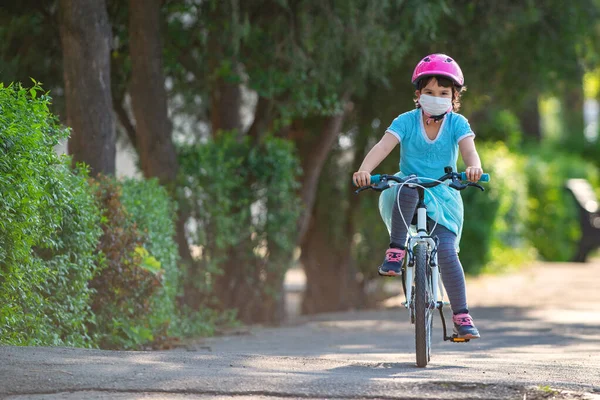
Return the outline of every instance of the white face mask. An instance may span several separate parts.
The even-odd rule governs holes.
[[[419,103],[424,111],[428,114],[432,116],[436,116],[441,115],[452,110],[452,99],[448,98],[438,97],[424,94],[420,94]]]

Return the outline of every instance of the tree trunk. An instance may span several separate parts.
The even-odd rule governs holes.
[[[130,36],[130,51],[132,67],[131,93],[133,113],[136,121],[136,134],[142,171],[145,177],[157,177],[162,185],[173,185],[177,175],[178,168],[175,150],[171,135],[171,124],[168,116],[167,103],[167,97],[162,62],[162,51],[160,31],[160,10],[161,0],[130,0],[129,20]]]
[[[213,135],[220,130],[225,130],[227,131],[236,130],[239,138],[244,136],[241,112],[242,98],[242,90],[239,77],[241,72],[241,67],[235,58],[224,54],[224,49],[230,45],[226,42],[232,39],[223,37],[223,33],[219,30],[208,32],[208,44],[209,52],[208,65],[212,76],[217,75],[211,80],[210,95],[210,116]],[[213,10],[214,18],[224,19],[230,11],[228,5],[224,2]],[[224,59],[231,63],[231,70],[225,77],[216,71],[221,68],[221,63]]]
[[[240,138],[244,135],[241,115],[242,93],[240,84],[229,82],[219,77],[215,85],[212,89],[211,96],[211,121],[213,134],[220,130],[224,130],[228,131],[235,130]]]
[[[84,162],[90,166],[92,176],[100,173],[115,174],[116,144],[115,121],[111,93],[110,55],[111,47],[111,32],[104,0],[60,0],[60,33],[62,46],[67,118],[67,123],[74,130],[68,143],[69,153],[73,155],[73,163]]]
[[[132,147],[139,154],[136,135],[136,129],[127,112],[123,103],[123,99],[114,97],[113,100],[114,109],[119,121],[126,133]]]
[[[565,133],[570,136],[583,137],[584,123],[583,111],[584,97],[583,88],[576,87],[578,88],[572,88],[566,92],[563,98],[563,104],[565,127]]]
[[[306,314],[341,311],[364,306],[366,302],[361,283],[357,278],[356,270],[351,253],[352,239],[352,231],[343,230],[342,237],[332,238],[327,225],[331,223],[325,218],[321,218],[316,215],[321,214],[315,209],[302,247],[301,260],[306,276],[306,287],[303,297],[301,313]],[[352,224],[348,219],[351,209],[339,210],[345,214],[344,226],[346,230]]]
[[[344,111],[338,114],[326,118],[326,119],[317,141],[314,145],[304,146],[305,154],[302,154],[301,161],[303,171],[301,191],[301,199],[304,206],[304,210],[299,220],[298,239],[298,243],[302,243],[309,227],[312,211],[315,201],[320,176],[322,169],[333,146],[342,128],[346,113],[351,107],[351,103],[348,102],[350,96],[349,93],[343,96],[342,103],[344,106]]]
[[[145,177],[157,177],[162,185],[166,186],[174,198],[176,198],[175,187],[178,169],[178,165],[175,148],[172,139],[172,127],[168,116],[167,99],[163,70],[160,25],[160,12],[161,0],[130,0],[129,20],[130,40],[130,53],[132,66],[131,95],[133,112],[136,121],[135,137],[142,170]],[[182,263],[188,268],[192,268],[193,262],[185,232],[185,224],[189,216],[184,208],[179,208],[176,224],[177,242]],[[187,287],[185,291],[186,299],[194,297],[195,288]]]
[[[347,272],[346,286],[342,289],[347,299],[346,303],[348,307],[359,308],[363,308],[367,306],[369,300],[365,291],[365,278],[359,278],[359,273],[356,261],[352,254],[352,247],[354,235],[356,229],[355,218],[359,205],[360,198],[354,193],[355,188],[352,184],[348,184],[348,188],[346,194],[349,198],[349,205],[346,212],[344,232],[347,232],[348,236],[345,242],[341,261]],[[371,128],[371,120],[363,121],[363,126],[367,126],[356,135],[353,148],[353,159],[350,173],[357,171],[362,163],[368,151],[367,146],[370,136],[361,132]]]
[[[531,138],[538,142],[542,141],[541,126],[541,121],[537,96],[530,96],[530,98],[526,101],[518,115],[523,132],[525,137]]]
[[[242,321],[248,323],[265,323],[278,322],[276,313],[277,309],[268,294],[264,293],[260,267],[255,259],[246,259],[248,254],[252,254],[252,240],[250,236],[240,237],[236,245],[229,248],[227,260],[221,265],[224,273],[215,279],[215,292],[223,307],[236,309],[238,318]],[[213,138],[219,135],[221,131],[236,131],[236,136],[241,139],[244,135],[241,112],[242,100],[242,86],[233,74],[240,74],[240,66],[234,58],[224,54],[223,49],[228,46],[227,41],[220,31],[211,31],[208,35],[208,43],[209,53],[208,64],[212,76],[220,68],[222,60],[228,60],[232,65],[232,70],[228,76],[217,75],[210,83],[210,115]],[[228,6],[224,2],[213,11],[215,17],[221,19],[227,13]],[[243,206],[236,198],[229,199],[238,205],[231,211],[235,214],[240,213]],[[275,280],[273,289],[277,290],[278,284]],[[257,108],[255,117],[259,117]],[[251,186],[252,182],[245,183]]]
[[[254,119],[252,124],[249,129],[247,134],[251,137],[254,142],[261,142],[266,133],[272,118],[273,108],[273,102],[269,99],[262,96],[259,96],[255,110]]]
[[[358,205],[358,196],[353,195],[354,188],[349,185],[348,190],[340,193],[336,191],[327,191],[316,200],[309,228],[302,243],[301,261],[307,277],[307,284],[302,303],[302,313],[308,314],[346,310],[352,308],[360,308],[366,306],[367,300],[363,283],[358,277],[358,273],[352,253],[352,240],[355,229],[354,222],[354,214]],[[364,157],[368,135],[357,135],[354,147],[353,161],[351,168],[353,172],[358,169]],[[335,212],[345,216],[340,220],[332,221],[328,220],[329,212],[332,203],[344,204],[342,199],[330,199],[337,194],[339,196],[348,196],[349,204],[344,208],[338,207]],[[340,223],[344,226],[338,233],[339,237],[332,237],[331,230],[328,226],[333,223]],[[340,172],[333,171],[332,178]]]
[[[562,135],[562,141],[566,149],[579,152],[584,152],[586,148],[587,144],[585,143],[583,107],[584,103],[583,79],[581,85],[567,88],[562,97],[562,105],[561,109],[563,130]]]
[[[301,310],[303,314],[312,314],[322,312],[332,312],[341,310],[346,308],[343,301],[344,294],[342,290],[343,286],[342,282],[346,276],[345,266],[340,261],[340,253],[331,243],[332,238],[327,233],[327,229],[323,229],[323,224],[317,216],[313,213],[303,242],[300,260],[303,266],[307,279]]]

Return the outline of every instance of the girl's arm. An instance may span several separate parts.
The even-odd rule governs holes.
[[[466,169],[467,179],[472,182],[476,182],[480,179],[483,172],[479,155],[475,147],[474,138],[472,135],[463,139],[459,143],[459,147],[463,161],[467,167]]]
[[[366,186],[370,184],[370,177],[371,173],[390,153],[394,149],[398,143],[398,139],[393,135],[386,132],[382,138],[369,152],[366,156],[358,171],[353,174],[353,180],[356,186]]]

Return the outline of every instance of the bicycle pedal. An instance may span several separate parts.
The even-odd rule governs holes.
[[[450,341],[454,343],[465,343],[470,341],[470,339],[465,338],[461,338],[454,336],[453,336],[449,338],[449,342]]]
[[[378,270],[378,275],[383,277],[394,278],[402,277],[402,273],[387,274],[383,273],[382,272]]]

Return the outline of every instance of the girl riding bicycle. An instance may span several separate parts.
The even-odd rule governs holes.
[[[370,150],[358,171],[353,174],[353,182],[359,186],[369,186],[372,172],[400,142],[400,176],[415,175],[434,179],[440,176],[446,166],[452,166],[455,172],[459,150],[466,167],[468,181],[477,182],[483,173],[479,156],[475,147],[474,134],[466,118],[458,113],[461,94],[464,90],[464,77],[458,64],[451,58],[443,54],[432,54],[421,60],[413,71],[412,82],[416,87],[415,96],[416,109],[399,115],[391,124],[380,141]],[[454,332],[459,338],[472,339],[480,337],[467,306],[464,272],[458,257],[458,248],[463,222],[463,203],[459,193],[444,185],[439,185],[426,194],[427,215],[438,224],[430,235],[439,237],[438,257],[442,278],[453,312]],[[390,232],[390,244],[378,273],[384,276],[400,276],[402,265],[406,252],[408,228],[417,205],[418,197],[417,190],[404,185],[399,194],[399,208],[396,199],[397,193],[393,190],[384,191],[380,198],[380,209],[382,217]],[[431,201],[431,196],[435,196],[438,201]]]

